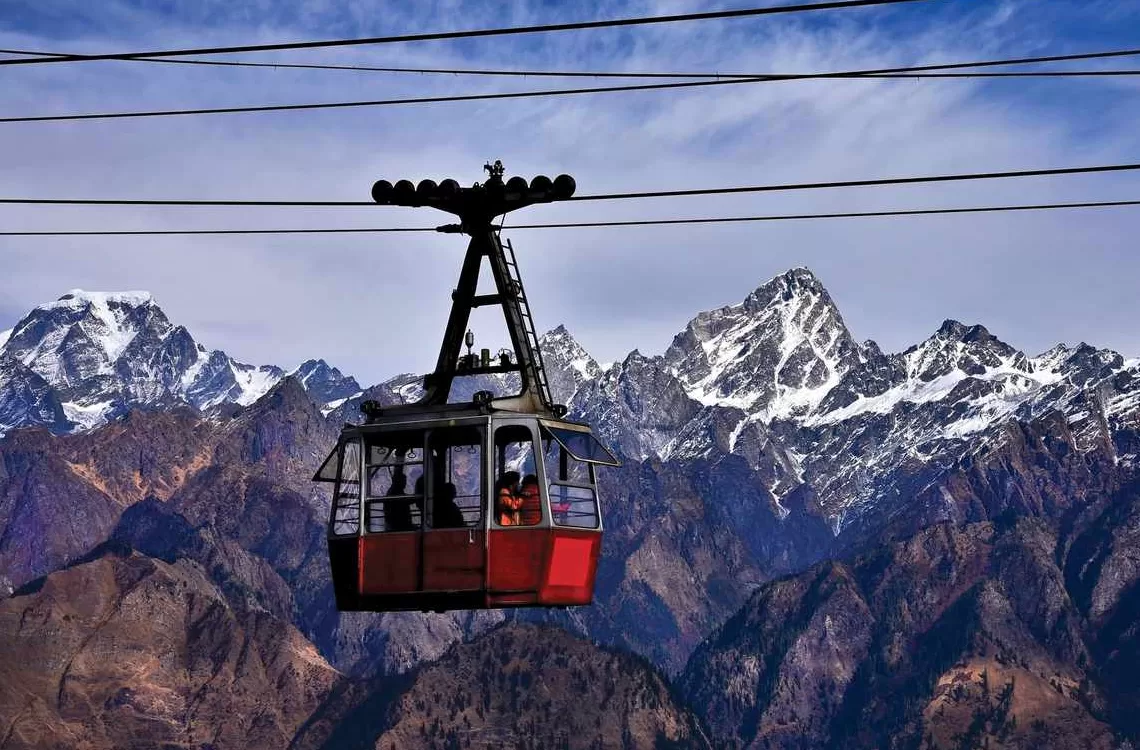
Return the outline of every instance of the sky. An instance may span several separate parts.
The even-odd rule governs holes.
[[[86,122],[0,123],[0,197],[366,200],[375,179],[455,178],[465,185],[483,179],[482,164],[500,158],[512,175],[572,173],[582,194],[1140,162],[1140,79],[1080,79],[791,81],[698,89],[383,108]],[[510,231],[511,223],[895,209],[1013,203],[1140,199],[1140,175],[1124,174],[1026,180],[539,206],[509,216],[504,235],[514,242],[539,329],[564,325],[600,362],[660,352],[697,312],[739,302],[765,280],[795,266],[810,267],[829,289],[854,336],[897,352],[926,338],[948,317],[982,325],[1029,354],[1078,340],[1140,356],[1140,208],[1062,212],[674,227]],[[272,237],[0,238],[0,330],[69,290],[149,290],[174,323],[185,325],[201,343],[247,362],[288,367],[318,356],[367,382],[432,368],[466,242],[458,235],[427,234]],[[1140,47],[1140,5],[1132,0],[927,0],[904,5],[635,28],[233,56],[245,60],[429,67],[543,68],[573,70],[812,72]],[[0,49],[86,53],[382,35],[687,12],[767,4],[686,0],[492,1],[300,0],[5,0],[0,6]],[[5,116],[403,97],[573,87],[581,81],[205,67],[110,61],[1,68],[0,110]],[[427,209],[381,207],[308,209],[0,206],[0,223],[10,230],[268,227],[434,226],[448,219]],[[489,325],[479,344],[495,349],[508,342]],[[1127,58],[1068,67],[1140,68]]]

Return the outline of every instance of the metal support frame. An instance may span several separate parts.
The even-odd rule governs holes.
[[[419,403],[426,405],[445,405],[455,377],[496,372],[520,372],[521,390],[515,398],[520,400],[519,407],[531,406],[530,411],[549,413],[554,407],[542,369],[541,359],[526,323],[529,314],[524,314],[525,295],[519,280],[513,277],[497,231],[489,222],[479,230],[468,226],[471,236],[457,286],[452,296],[453,302],[434,372],[425,378],[425,393]],[[458,365],[472,310],[491,296],[477,294],[479,276],[485,257],[488,261],[497,290],[497,302],[501,307],[515,356],[514,366],[459,370]]]
[[[417,406],[445,406],[455,377],[519,372],[522,387],[516,396],[493,399],[494,408],[542,414],[558,418],[565,414],[565,407],[552,403],[533,320],[522,284],[513,250],[508,243],[505,250],[494,222],[495,217],[537,203],[546,203],[571,197],[577,187],[572,177],[561,174],[555,181],[541,175],[529,182],[517,176],[504,183],[502,163],[484,166],[490,176],[485,183],[462,189],[454,179],[438,184],[426,179],[416,186],[405,179],[393,184],[379,180],[372,189],[373,198],[380,204],[431,207],[459,216],[461,223],[438,227],[441,232],[467,234],[471,236],[457,286],[452,295],[452,306],[435,370],[424,379],[425,391]],[[515,356],[514,363],[460,368],[462,349],[472,309],[496,304],[501,307]],[[496,294],[479,295],[477,288],[484,258],[488,260],[496,287]]]

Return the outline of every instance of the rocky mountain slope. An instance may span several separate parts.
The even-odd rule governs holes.
[[[779,748],[880,747],[1117,748],[1124,734],[1135,733],[1134,708],[1140,691],[1133,670],[1137,662],[1135,579],[1100,602],[1107,607],[1099,613],[1088,606],[1086,588],[1118,583],[1096,575],[1078,582],[1073,575],[1093,561],[1083,555],[1056,557],[1057,531],[1038,519],[932,527],[908,540],[848,564],[826,563],[806,573],[766,586],[695,654],[680,682],[684,695],[700,710],[717,739],[725,746]],[[1118,499],[1136,510],[1137,496]]]
[[[224,595],[193,562],[168,563],[110,546],[0,601],[0,745],[7,747],[81,747],[85,748],[162,747],[267,748],[284,746],[342,678],[297,630],[273,615]]]
[[[697,649],[680,681],[683,691],[724,745],[777,748],[826,747],[935,747],[942,748],[1117,747],[1121,736],[1136,737],[1135,709],[1140,693],[1134,670],[1138,664],[1137,615],[1140,569],[1131,545],[1140,513],[1140,478],[1132,466],[1118,460],[1120,448],[1108,443],[1084,447],[1084,434],[1057,413],[1007,427],[1003,440],[956,465],[935,491],[946,513],[924,518],[900,518],[892,536],[899,540],[845,562],[826,562],[798,575],[762,586],[746,606]],[[1120,436],[1133,444],[1138,432]]]
[[[442,658],[395,683],[387,681],[350,685],[331,695],[294,742],[293,748],[424,748],[480,746],[503,747],[618,748],[709,748],[701,727],[689,710],[677,704],[667,683],[645,662],[629,655],[605,650],[556,628],[509,624],[451,650]]]

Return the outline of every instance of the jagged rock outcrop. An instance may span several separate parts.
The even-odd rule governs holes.
[[[593,357],[573,337],[563,324],[542,335],[539,340],[539,345],[544,361],[548,382],[552,396],[556,403],[567,404],[583,383],[598,377],[602,374],[602,369]]]
[[[584,384],[569,403],[572,414],[597,426],[598,436],[623,456],[636,460],[642,460],[656,455],[701,409],[701,405],[687,395],[681,383],[666,367],[661,357],[646,357],[636,350],[623,361],[615,364],[597,378]]]
[[[363,390],[354,377],[344,375],[339,369],[331,366],[322,359],[310,360],[303,363],[295,370],[289,373],[316,402],[332,406],[332,408]]]

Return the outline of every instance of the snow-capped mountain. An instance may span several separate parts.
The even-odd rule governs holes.
[[[809,488],[837,534],[873,510],[884,517],[921,492],[937,486],[941,476],[965,456],[978,454],[1002,443],[1004,426],[1014,419],[1031,420],[1053,412],[1062,414],[1082,446],[1110,445],[1121,429],[1140,426],[1140,359],[1129,362],[1117,353],[1082,344],[1071,349],[1062,345],[1033,358],[995,337],[985,327],[948,320],[929,339],[898,354],[884,354],[873,341],[857,344],[823,285],[810,271],[798,267],[763,284],[742,303],[699,314],[675,339],[662,358],[637,353],[580,387],[572,402],[573,411],[596,425],[601,435],[629,458],[691,461],[738,455],[773,483],[768,487],[776,504],[795,487]],[[1137,462],[1134,450],[1122,447],[1116,460]]]
[[[630,460],[715,464],[731,456],[742,458],[778,514],[786,513],[785,498],[807,496],[837,534],[873,516],[887,518],[922,493],[936,491],[940,482],[962,459],[1000,446],[1008,423],[1060,413],[1081,446],[1119,445],[1117,461],[1137,463],[1140,449],[1119,438],[1121,428],[1140,425],[1140,360],[1128,362],[1117,353],[1088,346],[1060,346],[1031,358],[982,327],[948,320],[928,339],[899,353],[885,355],[874,341],[856,342],[823,284],[808,269],[796,268],[761,285],[741,303],[698,314],[675,339],[663,355],[647,356],[636,350],[604,370],[562,325],[542,337],[540,343],[555,400],[565,400],[574,415],[592,424],[599,437]],[[413,401],[422,393],[420,377],[402,374],[345,403],[335,417],[355,420],[360,398],[376,398],[386,403]],[[457,400],[480,388],[506,394],[518,389],[516,377],[470,379],[452,392]]]
[[[322,359],[312,359],[306,361],[287,375],[295,378],[314,400],[327,404],[333,408],[353,396],[361,393],[362,389],[354,377],[344,375],[339,369],[331,366]]]
[[[74,290],[53,302],[36,307],[10,330],[0,335],[0,433],[17,426],[44,425],[57,432],[95,427],[133,407],[157,408],[185,404],[204,410],[224,404],[251,405],[287,374],[277,366],[257,366],[238,362],[221,351],[207,351],[184,327],[173,325],[148,292],[103,293]],[[319,361],[311,361],[294,371],[317,399],[331,393],[340,399],[359,390],[354,381]]]
[[[679,379],[691,397],[702,403],[736,407],[764,416],[765,420],[801,414],[818,404],[845,374],[863,362],[863,352],[852,338],[828,292],[810,271],[799,267],[773,279],[753,292],[743,303],[700,314],[674,340],[664,356],[667,367]]]
[[[1140,463],[1140,448],[1121,431],[1140,429],[1140,361],[1086,345],[1060,346],[1033,358],[997,338],[984,327],[948,320],[926,340],[897,354],[884,354],[872,340],[857,344],[823,284],[808,269],[795,268],[761,285],[741,303],[698,314],[659,357],[636,352],[604,370],[562,325],[540,339],[553,396],[594,426],[601,437],[629,459],[714,463],[730,456],[743,458],[779,513],[788,494],[806,492],[837,534],[872,515],[889,515],[919,494],[936,492],[942,477],[964,459],[1001,445],[1009,422],[1061,414],[1083,450],[1108,445],[1122,464]],[[0,335],[0,430],[36,423],[60,432],[96,426],[132,407],[159,408],[185,403],[204,410],[223,404],[249,405],[287,375],[278,367],[241,364],[220,351],[206,351],[185,328],[173,325],[147,293],[72,293],[32,311],[11,330]],[[367,390],[322,360],[312,359],[291,372],[331,420],[357,420],[359,401],[369,398],[391,403],[413,401],[423,392],[420,375],[401,375]],[[457,380],[456,400],[482,388],[505,394],[517,391],[517,377]]]

